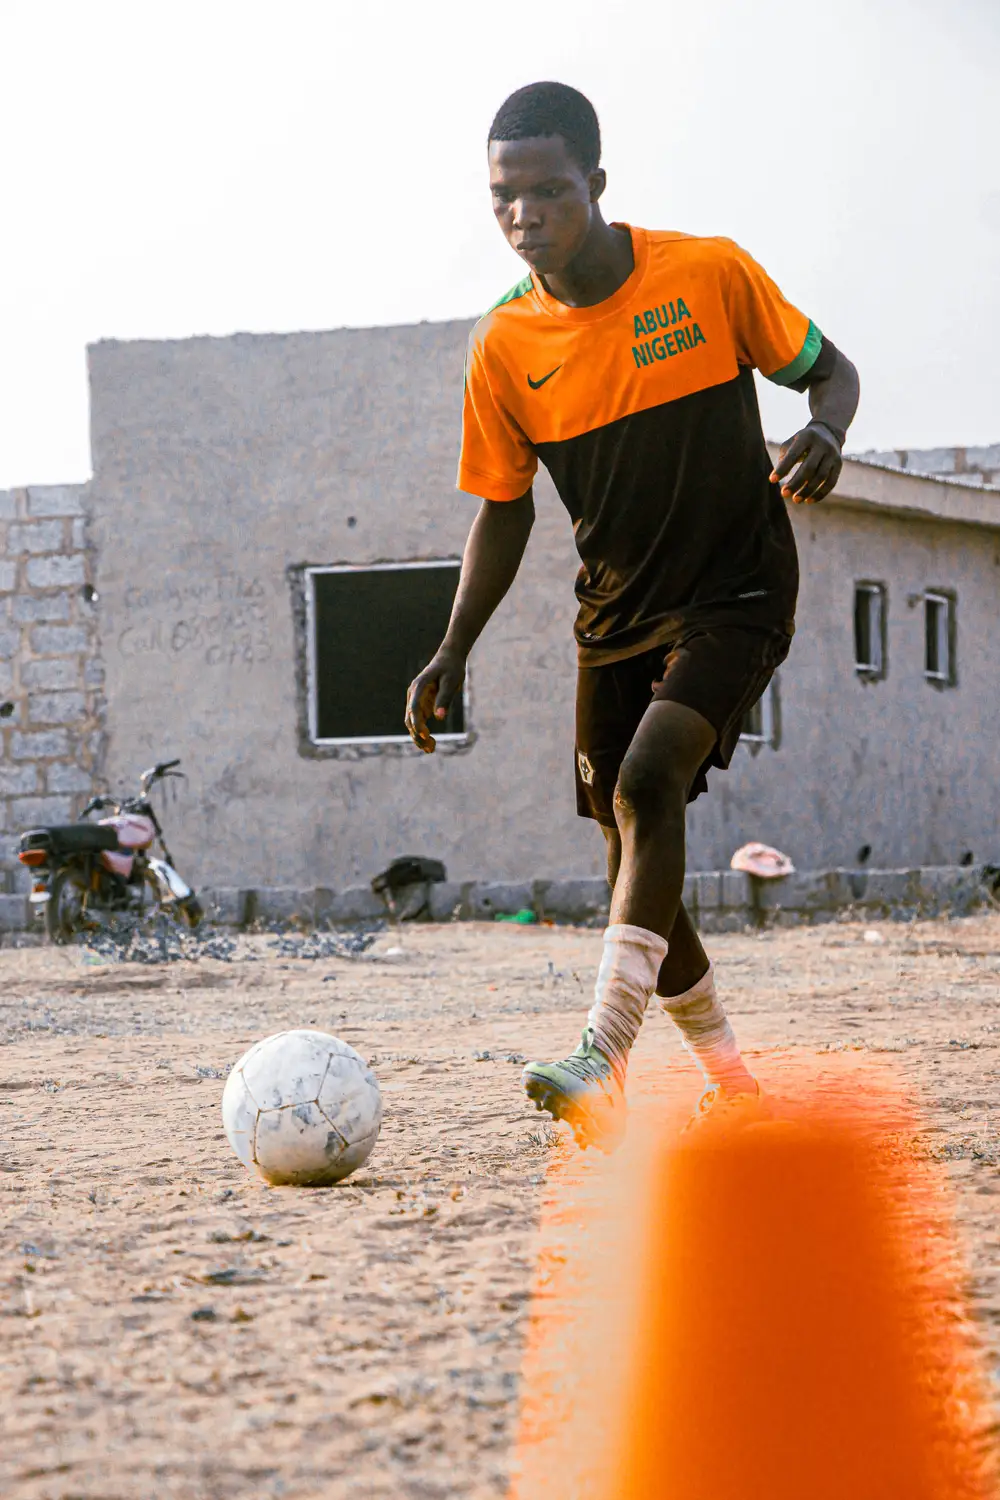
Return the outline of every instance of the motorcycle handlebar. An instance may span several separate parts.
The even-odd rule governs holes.
[[[158,763],[143,773],[140,778],[140,785],[146,790],[155,781],[172,773],[181,762],[179,757],[169,761]]]

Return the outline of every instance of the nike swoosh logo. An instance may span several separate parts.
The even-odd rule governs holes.
[[[542,386],[558,372],[562,367],[561,365],[556,367],[546,375],[537,381],[533,380],[528,374],[527,378],[528,384],[533,390],[537,390]]]

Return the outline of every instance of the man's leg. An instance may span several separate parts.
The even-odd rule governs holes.
[[[744,1064],[729,1020],[715,990],[714,971],[688,912],[681,901],[668,940],[668,952],[660,968],[656,986],[656,997],[660,1007],[676,1024],[682,1035],[685,1047],[697,1063],[708,1088],[721,1088],[726,1095],[756,1091],[756,1082]],[[619,830],[606,828],[608,881],[613,893],[617,883],[622,857],[622,844]]]
[[[675,701],[653,701],[646,710],[620,766],[612,804],[621,843],[621,858],[611,902],[610,922],[604,936],[604,950],[588,1020],[595,1047],[609,1059],[622,1084],[629,1054],[668,952],[668,938],[680,910],[685,868],[685,831],[688,796],[695,777],[713,749],[717,736],[714,727],[697,712]]]
[[[595,994],[581,1045],[572,1056],[556,1063],[530,1063],[522,1076],[526,1090],[540,1108],[572,1123],[581,1143],[613,1146],[624,1132],[624,1080],[628,1057],[668,950],[667,937],[678,915],[683,885],[686,806],[692,782],[713,748],[717,732],[701,715],[673,701],[655,701],[647,707],[620,766],[613,802],[622,851]]]
[[[689,914],[682,900],[668,938],[668,952],[660,968],[656,989],[657,996],[680,996],[706,976],[710,968],[710,962]],[[621,836],[617,828],[601,827],[607,844],[607,879],[612,894],[617,881],[622,855]]]

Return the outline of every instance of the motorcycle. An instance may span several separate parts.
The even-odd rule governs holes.
[[[94,796],[83,810],[77,823],[32,829],[20,836],[18,860],[36,873],[29,901],[43,912],[47,935],[54,944],[66,944],[81,932],[92,931],[119,917],[141,918],[161,910],[194,929],[204,914],[195,892],[177,872],[149,797],[153,786],[172,777],[182,778],[179,759],[160,763],[141,774],[140,796],[120,802],[106,796]],[[86,821],[91,813],[111,809],[112,815],[93,823]],[[149,853],[157,838],[164,858]]]

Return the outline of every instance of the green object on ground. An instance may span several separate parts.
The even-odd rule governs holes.
[[[536,914],[530,909],[522,909],[514,914],[509,914],[499,913],[495,914],[495,921],[514,923],[521,925],[527,925],[535,923],[537,920]]]

